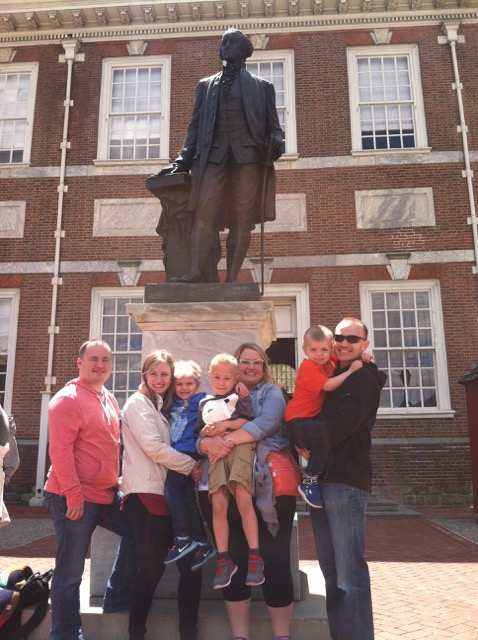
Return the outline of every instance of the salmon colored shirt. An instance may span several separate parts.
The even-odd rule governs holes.
[[[324,365],[320,365],[311,360],[306,359],[301,363],[295,383],[293,398],[287,404],[284,417],[287,422],[298,418],[306,418],[313,417],[319,414],[322,408],[325,397],[324,385],[327,381],[332,376],[336,366],[336,357],[332,356],[331,360]]]
[[[99,394],[76,378],[66,384],[51,400],[48,410],[49,434],[50,443],[49,450],[51,465],[45,486],[46,491],[66,497],[68,507],[81,505],[85,501],[100,504],[109,504],[113,501],[114,489],[118,485],[119,462],[119,408],[113,394],[103,388],[103,393]]]

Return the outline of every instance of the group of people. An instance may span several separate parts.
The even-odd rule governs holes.
[[[141,387],[127,401],[121,413],[123,449],[121,492],[119,488],[120,411],[112,393],[104,387],[113,367],[109,344],[95,339],[82,345],[77,362],[79,375],[56,394],[49,406],[50,452],[51,466],[45,487],[45,504],[54,522],[57,548],[51,595],[51,640],[82,640],[79,591],[87,550],[95,527],[99,524],[123,536],[105,597],[104,611],[129,609],[128,640],[146,640],[146,624],[154,593],[167,564],[176,563],[179,570],[178,604],[180,640],[197,640],[202,566],[214,557],[217,565],[213,588],[222,589],[233,640],[249,640],[251,589],[261,584],[275,640],[289,640],[294,590],[290,566],[290,547],[296,496],[273,496],[272,481],[254,490],[254,466],[267,471],[267,453],[289,449],[290,443],[281,433],[286,405],[283,392],[273,381],[265,351],[257,344],[241,344],[233,354],[219,354],[210,363],[208,375],[214,396],[199,391],[201,370],[195,361],[174,362],[168,351],[156,350],[143,361]],[[309,330],[304,341],[305,360],[297,380],[297,403],[287,415],[290,437],[299,452],[308,462],[304,486],[315,486],[321,499],[318,506],[304,490],[309,503],[319,563],[325,578],[329,625],[333,640],[373,640],[373,626],[370,581],[364,556],[366,500],[371,489],[370,436],[385,376],[364,353],[368,345],[366,326],[357,318],[347,318],[338,324],[334,335],[322,328]],[[313,416],[306,397],[310,390],[310,399],[320,396]],[[312,364],[314,368],[305,375],[302,369]]]

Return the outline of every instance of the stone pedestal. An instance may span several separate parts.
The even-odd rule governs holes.
[[[128,312],[143,332],[143,358],[156,349],[165,349],[171,353],[175,360],[192,359],[201,365],[203,372],[201,388],[210,392],[206,375],[208,364],[214,355],[222,352],[233,353],[240,344],[246,342],[256,343],[266,349],[276,337],[272,303],[255,299],[237,300],[238,291],[243,297],[256,298],[258,288],[254,285],[230,285],[210,284],[206,285],[154,285],[154,295],[149,291],[148,298],[156,299],[163,297],[165,301],[127,305]],[[93,535],[91,551],[91,596],[103,596],[118,545],[118,537],[99,527]],[[175,598],[177,593],[178,570],[173,566],[167,568],[158,588],[156,597]],[[297,527],[294,527],[291,546],[292,555],[291,563],[294,580],[294,597],[299,600],[300,590]],[[215,563],[211,561],[204,567],[203,598],[222,598],[221,593],[211,589]],[[201,287],[206,301],[187,302],[188,297],[197,297],[196,287]],[[254,598],[262,598],[262,589],[253,589]],[[177,302],[171,302],[171,296],[178,298]]]
[[[242,342],[252,342],[267,348],[275,338],[275,327],[272,302],[260,301],[232,301],[228,302],[203,302],[127,304],[127,310],[143,333],[142,359],[156,349],[165,349],[171,353],[175,360],[192,359],[200,364],[203,370],[201,389],[210,392],[206,373],[211,359],[217,354],[222,352],[233,353]]]

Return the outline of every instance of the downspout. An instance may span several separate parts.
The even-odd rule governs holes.
[[[58,293],[62,280],[60,273],[61,240],[65,235],[62,226],[64,195],[69,188],[65,184],[67,149],[71,148],[67,138],[68,134],[70,110],[73,105],[71,98],[71,89],[73,66],[74,61],[84,61],[84,54],[77,54],[78,41],[63,41],[64,54],[60,55],[59,62],[67,64],[67,75],[66,94],[64,102],[64,114],[63,133],[61,143],[60,181],[58,187],[58,197],[57,220],[54,234],[55,242],[54,273],[51,281],[52,287],[52,295],[50,324],[48,328],[49,340],[47,371],[44,381],[45,389],[42,393],[39,440],[37,466],[35,494],[30,501],[30,506],[43,506],[43,487],[45,480],[45,474],[48,440],[48,405],[52,395],[52,387],[56,382],[53,370],[53,364],[55,344],[55,337],[59,332],[59,328],[56,324]]]
[[[455,81],[452,86],[456,91],[458,106],[459,110],[460,124],[457,128],[459,133],[461,131],[463,148],[465,168],[462,172],[463,177],[466,177],[470,211],[471,215],[468,219],[468,223],[472,226],[473,239],[474,243],[475,263],[473,267],[473,273],[478,275],[478,234],[474,192],[473,191],[473,172],[471,167],[467,136],[468,131],[466,123],[462,95],[463,87],[460,81],[456,49],[457,42],[464,43],[464,36],[458,36],[459,23],[444,23],[442,27],[451,50]]]

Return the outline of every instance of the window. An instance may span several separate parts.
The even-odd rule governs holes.
[[[350,101],[351,107],[352,151],[385,151],[419,149],[424,150],[427,146],[427,141],[418,52],[418,47],[411,45],[392,47],[387,45],[370,48],[351,48],[347,49],[348,61]]]
[[[126,304],[133,303],[143,303],[143,289],[136,288],[132,291],[128,288],[127,292],[123,289],[109,290],[93,290],[93,296],[91,330],[91,338],[99,337],[110,345],[113,353],[113,364],[112,373],[105,386],[113,392],[121,408],[128,397],[137,391],[141,380],[142,332],[126,311]]]
[[[0,164],[7,164],[28,163],[30,159],[31,142],[38,69],[38,65],[26,64],[4,64],[0,76]]]
[[[141,60],[128,58],[108,59],[103,60],[103,80],[100,107],[100,120],[98,144],[98,159],[106,161],[120,161],[125,162],[169,159],[169,107],[170,85],[170,57],[163,57],[148,57]]]
[[[0,290],[0,403],[8,414],[11,412],[13,381],[17,320],[18,318],[19,294],[18,290]]]
[[[362,316],[369,329],[369,337],[377,366],[387,373],[388,378],[381,394],[379,413],[426,413],[450,410],[448,383],[439,283],[435,281],[407,281],[391,285],[381,283],[361,284]]]
[[[276,94],[276,105],[281,126],[285,134],[285,154],[297,154],[295,111],[295,84],[293,51],[288,52],[272,51],[254,51],[253,55],[246,63],[247,70],[255,75],[273,83]]]

